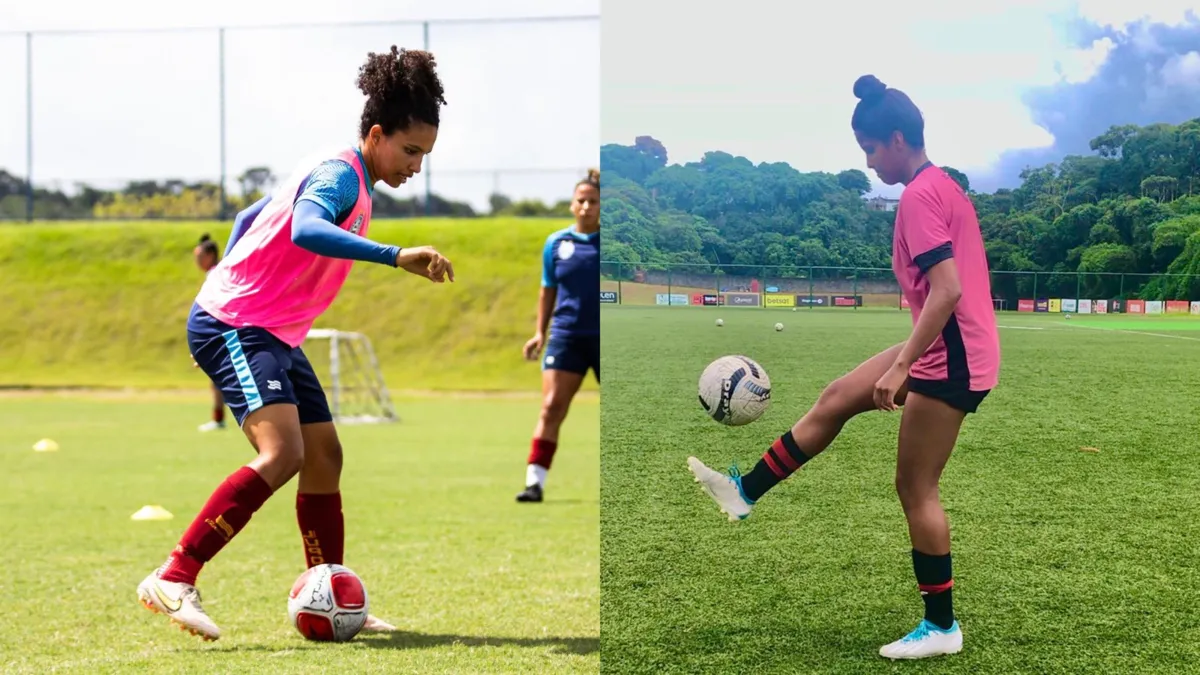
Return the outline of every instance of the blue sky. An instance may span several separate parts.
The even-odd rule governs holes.
[[[854,79],[869,72],[911,96],[926,116],[928,151],[935,162],[965,170],[978,188],[1012,185],[1021,166],[1059,159],[1065,152],[1087,152],[1086,141],[1116,123],[1181,122],[1200,113],[1200,23],[1185,10],[1194,0],[1154,0],[1134,2],[1032,0],[980,3],[945,0],[821,3],[818,14],[810,5],[741,0],[733,6],[713,0],[694,0],[683,13],[666,4],[608,0],[604,3],[601,142],[630,144],[636,135],[648,134],[664,142],[672,162],[697,161],[705,151],[720,149],[759,162],[785,161],[802,171],[866,168],[849,127]],[[1120,91],[1128,106],[1106,104]],[[883,194],[896,195],[900,188],[877,187]]]
[[[568,197],[573,183],[599,161],[599,21],[576,22],[431,27],[430,42],[447,92],[439,142],[432,159],[433,191],[484,207],[489,193],[497,188],[511,196],[555,200]],[[214,31],[161,34],[37,35],[34,41],[34,182],[68,188],[77,180],[112,188],[130,179],[215,179],[219,174],[218,38]],[[384,51],[391,45],[421,48],[423,37],[419,25],[272,31],[231,30],[226,36],[228,167],[231,177],[254,165],[267,165],[280,175],[318,148],[354,143],[363,99],[354,82],[367,51]],[[443,0],[436,3],[401,0],[267,0],[188,3],[135,0],[86,1],[42,0],[0,4],[0,31],[316,23],[417,19],[600,14],[599,0]],[[25,37],[0,35],[0,151],[0,168],[25,175]],[[420,178],[399,191],[402,197],[425,190]]]

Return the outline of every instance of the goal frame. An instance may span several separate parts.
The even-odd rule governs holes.
[[[336,423],[345,424],[368,424],[395,423],[400,421],[384,379],[370,339],[364,333],[334,329],[310,329],[305,340],[306,347],[310,340],[328,340],[329,373],[328,392],[330,411]],[[380,415],[342,415],[342,409],[344,385],[342,375],[342,360],[341,347],[343,342],[358,342],[363,348],[362,353],[351,358],[354,362],[353,366],[367,371],[364,379],[369,390],[369,394],[380,411]]]

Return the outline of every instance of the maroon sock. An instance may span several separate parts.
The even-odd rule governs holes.
[[[340,492],[329,494],[297,493],[296,506],[297,518],[303,541],[306,569],[321,564],[343,564],[344,546],[344,522]]]
[[[527,463],[537,465],[549,470],[555,453],[557,448],[557,442],[534,438],[531,444],[531,451],[529,455]]]
[[[223,405],[214,407],[213,411],[212,416],[213,421],[220,423],[224,422],[225,413],[225,409]]]
[[[175,550],[160,569],[159,576],[162,580],[191,584],[195,584],[196,577],[203,565],[210,560],[247,524],[251,517],[273,493],[270,487],[251,467],[242,467],[227,478],[214,492],[184,534]]]

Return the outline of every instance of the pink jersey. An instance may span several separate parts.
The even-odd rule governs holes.
[[[216,319],[236,327],[255,326],[266,330],[293,348],[301,345],[316,318],[330,306],[350,273],[353,260],[322,256],[302,248],[292,242],[292,222],[294,201],[306,179],[325,158],[303,165],[282,184],[226,257],[211,270],[195,302]],[[371,216],[371,199],[367,187],[366,173],[354,148],[348,148],[334,157],[349,164],[359,176],[358,202],[340,227],[360,236],[366,236]]]
[[[952,257],[958,272],[962,295],[946,326],[929,349],[911,368],[910,375],[918,379],[961,382],[971,391],[991,390],[997,384],[1000,362],[999,340],[990,285],[990,274],[981,232],[974,206],[959,184],[938,167],[929,164],[919,171],[903,192],[897,211],[893,247],[893,268],[903,294],[910,305],[914,327],[929,296],[930,288],[925,272],[935,264]]]

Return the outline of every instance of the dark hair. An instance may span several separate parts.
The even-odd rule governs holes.
[[[365,64],[360,67],[357,86],[367,96],[360,122],[360,137],[365,138],[373,125],[380,124],[385,135],[409,128],[412,122],[417,121],[437,127],[440,120],[440,105],[446,105],[442,84],[436,72],[436,60],[428,51],[398,49],[394,44],[388,52],[381,54],[369,53]]]
[[[204,253],[208,253],[214,256],[218,256],[219,252],[217,242],[213,240],[210,234],[205,233],[200,236],[198,245]]]
[[[888,87],[873,75],[865,75],[854,81],[853,94],[860,99],[853,112],[851,123],[852,129],[869,138],[882,141],[888,141],[894,132],[899,131],[909,146],[919,150],[925,146],[924,121],[920,111],[908,96],[900,90]]]
[[[589,185],[599,190],[600,188],[600,170],[593,168],[588,170],[587,176],[576,184],[576,188],[583,185]]]

